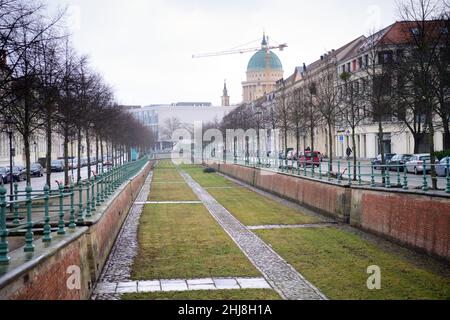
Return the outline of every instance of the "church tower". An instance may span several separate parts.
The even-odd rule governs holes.
[[[230,96],[229,98],[227,89],[226,85],[226,82],[224,82],[223,96],[221,97],[222,103],[222,107],[226,107],[230,106]]]

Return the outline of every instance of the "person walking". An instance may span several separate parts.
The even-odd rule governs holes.
[[[352,149],[348,146],[346,150],[347,159],[349,159],[352,153]]]

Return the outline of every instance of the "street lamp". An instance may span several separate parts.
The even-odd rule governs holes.
[[[8,116],[5,120],[5,130],[8,135],[9,139],[9,151],[10,169],[9,173],[10,177],[9,179],[10,185],[10,211],[12,214],[13,208],[13,204],[12,206],[13,198],[13,158],[15,155],[15,150],[13,147],[12,136],[13,138],[13,127],[14,123],[12,119]]]
[[[35,140],[33,143],[34,149],[35,158],[35,162],[36,164],[38,160],[37,159],[37,143]]]

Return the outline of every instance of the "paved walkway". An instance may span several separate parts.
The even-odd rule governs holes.
[[[94,292],[98,295],[105,295],[129,293],[167,292],[193,291],[204,290],[222,290],[245,289],[272,289],[268,282],[263,278],[205,278],[201,279],[183,279],[161,280],[132,281],[120,282],[106,282],[98,283]]]
[[[314,300],[327,299],[324,295],[274,251],[268,245],[241,223],[221,205],[203,188],[196,182],[185,171],[179,171],[190,187],[216,220],[230,236],[255,266],[264,276],[275,290],[284,298],[291,300]]]
[[[115,283],[127,281],[131,278],[131,269],[134,258],[137,254],[138,246],[137,232],[139,224],[139,220],[144,207],[145,200],[147,199],[149,193],[153,175],[151,170],[133,205],[128,216],[124,222],[123,226],[118,236],[111,252],[99,278],[99,283]],[[92,300],[119,300],[121,295],[114,292],[108,293],[97,293],[96,288],[91,298]]]

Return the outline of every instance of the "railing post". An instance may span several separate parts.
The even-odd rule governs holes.
[[[78,223],[82,223],[84,222],[83,213],[83,188],[81,180],[80,182],[79,180],[78,185],[79,200],[78,207],[78,216],[77,221]]]
[[[447,180],[446,187],[446,193],[450,193],[450,157],[447,157],[446,164],[446,182]]]
[[[74,229],[76,228],[75,218],[74,199],[75,194],[74,193],[74,186],[73,182],[71,182],[70,187],[70,217],[69,228]]]
[[[374,165],[375,164],[371,163],[371,186],[373,189],[376,185],[375,182],[374,169]]]
[[[9,253],[8,240],[7,242],[8,231],[6,227],[6,194],[7,192],[3,185],[0,185],[0,264],[4,265],[9,264],[10,258]]]
[[[90,179],[92,179],[91,192],[91,212],[97,211],[96,210],[96,204],[95,187],[95,176],[94,176]]]
[[[57,234],[59,235],[63,235],[67,232],[65,230],[64,213],[63,205],[64,191],[64,187],[62,183],[59,186],[59,216],[58,229]]]
[[[352,162],[348,161],[348,182],[350,186],[352,185],[352,181],[351,170],[351,163]]]
[[[49,186],[46,184],[44,187],[44,221],[43,242],[49,242],[52,240],[51,233],[50,217],[49,210]]]
[[[427,160],[423,160],[423,185],[422,190],[425,191],[429,191],[429,188],[426,175],[427,170],[426,161]]]
[[[362,162],[358,161],[358,184],[361,185],[362,183],[361,167],[361,163]]]
[[[319,162],[319,179],[322,180],[322,160],[320,157]]]
[[[390,177],[390,167],[388,163],[385,168],[385,187],[387,188],[391,188]]]
[[[15,225],[19,225],[19,211],[18,196],[19,192],[18,189],[18,185],[16,182],[14,185],[14,204],[9,204],[14,206],[14,217],[13,224]]]
[[[401,186],[401,182],[400,169],[400,165],[397,165],[397,186]]]
[[[32,202],[31,195],[32,189],[30,185],[27,185],[26,190],[26,196],[27,218],[27,229],[25,239],[25,244],[24,251],[27,252],[34,252],[35,247],[33,243],[34,239],[34,236],[32,228],[33,228],[32,215]]]
[[[90,188],[91,190],[90,182],[90,178],[86,179],[86,189],[85,187],[86,193],[86,217],[88,217],[88,218],[92,216],[91,213]]]
[[[338,175],[337,173],[338,183],[342,182],[341,181],[342,176],[341,173],[341,163],[339,159],[338,161]]]
[[[312,156],[311,161],[311,177],[314,178],[315,176],[315,168],[314,159]]]
[[[101,202],[101,195],[100,188],[101,178],[101,174],[95,177],[95,178],[97,182],[96,185],[96,206],[100,206]]]
[[[403,168],[404,175],[403,182],[403,190],[407,190],[409,189],[408,184],[407,174],[407,170],[406,163]]]

